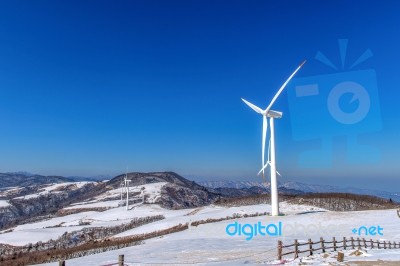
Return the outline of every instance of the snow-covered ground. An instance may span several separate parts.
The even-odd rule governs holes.
[[[6,207],[10,205],[7,200],[0,200],[0,209],[2,207]]]
[[[400,249],[361,249],[360,251],[356,250],[341,250],[344,254],[344,263],[337,263],[337,252],[323,253],[291,260],[286,262],[285,265],[311,265],[315,266],[324,265],[368,265],[373,266],[382,265],[391,266],[400,265]]]
[[[124,254],[127,265],[163,264],[168,265],[178,264],[227,265],[260,264],[269,265],[282,263],[276,260],[276,249],[278,240],[282,240],[285,245],[292,244],[295,238],[304,243],[309,238],[318,241],[321,236],[328,240],[334,236],[340,238],[344,236],[349,237],[359,237],[351,231],[362,226],[379,226],[383,228],[383,236],[367,236],[367,239],[396,241],[400,241],[400,221],[395,210],[367,211],[353,212],[336,212],[324,211],[307,206],[295,205],[281,203],[281,211],[287,215],[276,217],[264,216],[238,219],[200,225],[196,227],[191,226],[188,230],[148,240],[142,245],[92,255],[66,261],[72,265],[105,265],[117,262],[118,254]],[[226,208],[212,206],[203,208],[193,216],[183,216],[179,215],[171,216],[165,220],[153,223],[139,228],[133,229],[120,235],[136,234],[167,226],[189,219],[195,220],[207,217],[212,218],[226,215],[231,212],[239,212],[270,211],[270,205],[245,206],[244,207]],[[264,225],[282,223],[282,236],[265,236],[257,235],[247,241],[243,235],[229,236],[226,232],[226,226],[236,221],[241,224],[256,224],[260,222]],[[366,254],[361,256],[351,256],[347,250],[345,256],[345,261],[376,261],[380,259],[391,261],[400,261],[400,249],[395,250],[368,250]],[[336,260],[333,253],[326,255],[316,255],[310,258],[306,257],[293,260],[292,256],[286,256],[286,265],[296,265],[307,262],[307,265],[328,265]],[[56,263],[47,265],[58,265]]]

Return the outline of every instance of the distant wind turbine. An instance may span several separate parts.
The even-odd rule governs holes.
[[[126,210],[128,210],[129,206],[129,182],[131,182],[131,180],[128,180],[127,177],[127,172],[124,179],[124,181],[126,189]]]
[[[251,108],[255,111],[263,116],[262,143],[262,170],[258,173],[262,173],[263,178],[265,179],[265,175],[264,171],[269,164],[271,173],[271,200],[272,216],[278,216],[279,214],[278,193],[276,175],[275,143],[274,126],[274,118],[282,118],[282,112],[270,110],[275,102],[286,86],[303,65],[305,64],[306,60],[304,60],[290,76],[280,88],[271,101],[267,108],[264,110],[249,102],[242,98],[243,101]],[[271,129],[270,138],[270,148],[268,154],[268,160],[269,161],[265,162],[265,145],[268,127],[268,117]]]

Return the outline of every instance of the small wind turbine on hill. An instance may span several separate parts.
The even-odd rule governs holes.
[[[304,60],[290,76],[280,88],[271,101],[267,108],[264,110],[249,102],[242,98],[243,101],[251,108],[255,111],[263,116],[262,143],[262,168],[258,174],[262,173],[263,178],[265,178],[264,170],[270,165],[271,181],[271,200],[272,216],[278,216],[279,214],[278,193],[276,175],[277,171],[276,170],[275,145],[274,124],[274,119],[277,118],[278,119],[282,117],[282,112],[270,110],[275,102],[288,83],[304,64],[306,61]],[[269,144],[268,155],[268,160],[269,161],[265,162],[265,145],[268,127],[268,117],[271,129]]]
[[[131,181],[132,180],[128,180],[127,177],[127,172],[124,179],[124,182],[126,190],[126,210],[128,210],[129,204],[129,184]]]

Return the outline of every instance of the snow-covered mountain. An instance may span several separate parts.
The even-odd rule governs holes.
[[[38,215],[50,215],[67,206],[87,201],[91,202],[93,199],[111,191],[115,191],[107,200],[120,200],[121,186],[124,182],[125,174],[117,176],[108,181],[98,182],[89,181],[81,182],[75,182],[70,178],[34,175],[29,177],[22,174],[4,174],[0,173],[0,229],[14,224],[19,223]],[[154,172],[150,173],[128,173],[127,177],[130,181],[130,187],[141,188],[145,191],[146,185],[156,183],[163,184],[159,189],[161,194],[155,198],[152,193],[148,194],[140,190],[136,192],[132,195],[132,200],[136,199],[139,201],[154,204],[158,204],[164,208],[177,209],[206,206],[216,201],[221,195],[217,193],[210,191],[206,188],[173,172]]]

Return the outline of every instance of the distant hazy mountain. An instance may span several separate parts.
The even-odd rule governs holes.
[[[370,195],[377,196],[382,198],[391,199],[395,201],[400,202],[400,193],[389,192],[385,191],[367,189],[350,187],[346,187],[346,188],[327,185],[310,185],[292,181],[288,181],[280,184],[280,188],[281,187],[289,188],[299,190],[306,192],[320,193],[331,192],[335,192],[348,193],[357,194]]]
[[[391,199],[395,201],[400,202],[400,193],[396,193],[383,191],[366,189],[350,187],[345,188],[327,185],[320,185],[306,184],[298,182],[292,181],[288,181],[284,182],[279,182],[279,190],[288,190],[301,191],[307,193],[321,193],[334,192],[347,193],[368,195],[377,196],[382,198]],[[256,182],[240,181],[232,181],[203,181],[197,182],[201,185],[215,189],[224,188],[232,188],[247,189],[253,187],[260,187],[269,189],[270,185],[269,183]]]
[[[113,177],[109,175],[98,175],[96,176],[91,176],[87,177],[81,176],[68,176],[67,178],[71,179],[78,182],[87,181],[96,181],[94,182],[101,181],[109,180]]]
[[[196,182],[203,186],[216,189],[217,188],[232,188],[241,189],[255,187],[267,188],[267,190],[270,186],[270,182],[262,182],[242,181],[235,181],[224,180],[220,181],[202,181]]]
[[[25,172],[16,172],[14,173],[0,173],[0,188],[11,187],[25,187],[29,186],[56,183],[73,182],[73,180],[68,178],[57,176],[45,176],[27,173]]]

